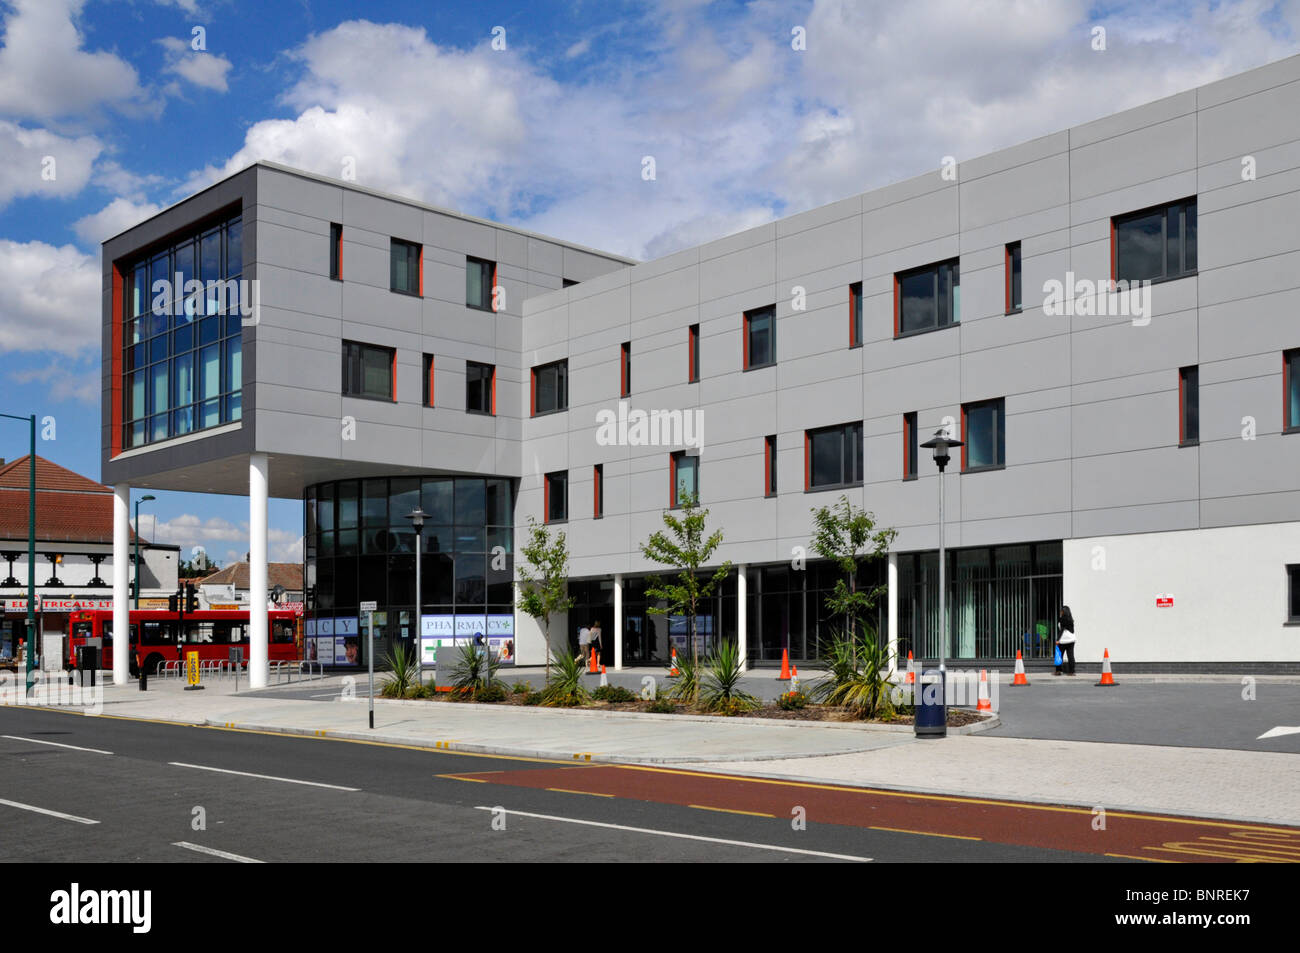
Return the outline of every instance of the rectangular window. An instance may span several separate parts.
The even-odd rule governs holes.
[[[594,518],[598,519],[603,517],[603,464],[595,464],[593,470],[593,496]]]
[[[862,282],[857,282],[850,285],[849,304],[849,347],[859,347],[862,343]]]
[[[330,228],[330,279],[341,280],[342,236],[342,225],[337,223],[331,223]]]
[[[917,412],[910,412],[903,415],[903,480],[910,480],[917,478],[917,459],[918,451]]]
[[[621,345],[620,354],[620,396],[625,397],[629,396],[631,392],[630,369],[630,354],[631,342],[625,342]]]
[[[493,311],[493,289],[495,281],[496,264],[493,262],[466,256],[466,306],[479,310]]]
[[[776,435],[765,436],[764,447],[764,493],[765,497],[777,496]]]
[[[556,362],[533,368],[531,374],[531,414],[535,416],[568,409],[567,359]]]
[[[699,496],[699,457],[688,455],[686,451],[678,451],[670,455],[670,508],[678,508],[684,501],[684,497],[688,494],[698,502]]]
[[[773,365],[776,361],[775,346],[775,305],[745,312],[743,318],[743,366],[745,370]]]
[[[1300,347],[1283,353],[1283,387],[1284,405],[1283,424],[1284,432],[1300,432]]]
[[[1196,197],[1112,218],[1112,278],[1121,281],[1160,281],[1194,274],[1197,270],[1197,252]]]
[[[466,412],[495,415],[495,365],[466,361]]]
[[[1288,581],[1288,623],[1300,623],[1300,564],[1294,564],[1286,566]]]
[[[1005,399],[998,398],[962,405],[962,467],[963,472],[1005,467]]]
[[[1006,303],[1005,312],[1009,314],[1021,311],[1022,307],[1021,242],[1015,242],[1007,245],[1005,254],[1006,288]]]
[[[422,264],[421,245],[393,238],[390,244],[390,287],[392,291],[418,296],[422,294]]]
[[[342,344],[342,395],[394,401],[394,377],[395,349],[344,340]]]
[[[837,426],[806,431],[805,438],[805,489],[823,489],[862,484],[863,477],[863,433],[861,421]]]
[[[1179,369],[1179,392],[1180,421],[1179,440],[1180,446],[1196,445],[1199,441],[1199,370],[1197,366],[1190,366]]]
[[[958,258],[895,274],[895,336],[936,329],[960,323],[960,278]]]
[[[698,382],[700,376],[699,371],[699,348],[700,324],[694,324],[689,327],[688,332],[688,382]]]
[[[423,357],[423,387],[422,402],[424,406],[434,407],[434,355],[426,353]]]
[[[568,509],[567,505],[568,479],[567,471],[558,471],[544,475],[544,501],[545,523],[558,522],[567,520]]]

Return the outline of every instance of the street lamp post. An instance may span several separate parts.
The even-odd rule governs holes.
[[[25,675],[26,696],[31,694],[34,679],[36,619],[35,614],[35,539],[36,517],[36,418],[34,414],[24,417],[0,413],[0,417],[28,422],[30,427],[28,534],[28,591],[27,595]]]
[[[152,495],[144,495],[135,502],[135,532],[134,561],[135,565],[134,584],[134,609],[139,610],[140,586],[140,569],[139,540],[140,536],[139,513],[140,504],[147,501],[153,501],[157,498]]]
[[[418,682],[423,685],[422,626],[422,532],[426,513],[418,506],[407,517],[412,523],[416,535],[415,556],[415,624],[414,649],[417,659]],[[369,649],[373,650],[373,642]]]
[[[963,442],[949,437],[945,428],[935,432],[934,437],[920,446],[932,449],[935,463],[939,471],[939,508],[938,512],[939,556],[939,623],[940,627],[939,650],[939,672],[945,671],[946,653],[946,643],[948,634],[946,596],[946,563],[944,535],[944,471],[950,459],[949,449],[963,446]]]

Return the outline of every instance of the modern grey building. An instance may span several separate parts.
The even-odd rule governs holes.
[[[937,472],[919,444],[942,428],[965,442],[946,479],[950,659],[1048,658],[1058,606],[1072,605],[1082,660],[1190,665],[1300,661],[1300,56],[1222,81],[643,264],[261,162],[104,243],[104,482],[117,486],[122,515],[132,487],[250,494],[254,560],[265,553],[265,494],[304,499],[309,638],[354,630],[361,600],[378,600],[387,638],[414,637],[414,539],[406,513],[425,510],[422,627],[426,636],[495,634],[523,664],[543,659],[541,631],[512,608],[513,553],[530,517],[562,525],[569,543],[576,610],[554,627],[556,644],[591,617],[603,619],[611,664],[661,660],[684,641],[682,621],[647,613],[643,543],[682,489],[696,490],[726,539],[718,555],[738,566],[705,612],[708,637],[738,639],[751,663],[815,658],[829,622],[823,600],[834,574],[805,554],[812,532],[811,509],[847,497],[899,532],[879,580],[889,585],[878,622],[902,656],[937,654]],[[205,290],[160,308],[134,291],[188,265],[201,277],[256,279],[260,299],[237,324]]]

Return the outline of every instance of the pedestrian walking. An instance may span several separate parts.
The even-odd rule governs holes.
[[[588,663],[588,658],[591,636],[589,627],[580,627],[578,639],[579,643],[579,659],[585,667]]]
[[[1060,652],[1062,664],[1057,666],[1055,675],[1063,674],[1062,670],[1064,666],[1064,674],[1070,676],[1075,675],[1075,624],[1071,611],[1068,606],[1063,606],[1059,613],[1057,646]]]
[[[602,649],[601,634],[601,628],[599,620],[595,620],[590,627],[590,650],[596,654],[597,663],[600,663]]]

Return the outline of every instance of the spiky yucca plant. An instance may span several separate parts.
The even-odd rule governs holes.
[[[733,715],[761,707],[761,701],[740,689],[739,684],[743,676],[742,664],[738,647],[733,643],[723,640],[713,655],[708,658],[699,690],[700,707],[707,711]]]

